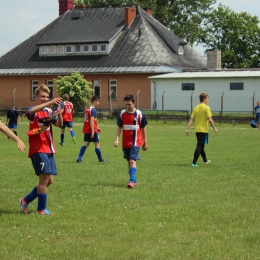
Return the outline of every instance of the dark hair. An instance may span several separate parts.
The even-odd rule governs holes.
[[[91,103],[95,101],[101,100],[100,99],[100,97],[94,95],[91,99]]]
[[[131,102],[135,103],[135,99],[133,95],[132,94],[128,94],[124,97],[124,101],[133,101]]]
[[[200,101],[201,102],[202,102],[208,97],[210,96],[206,93],[204,92],[202,92],[199,97]]]

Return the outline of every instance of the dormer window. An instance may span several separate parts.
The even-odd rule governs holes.
[[[100,52],[107,52],[107,45],[105,44],[101,44],[100,47]]]
[[[57,47],[57,53],[61,54],[64,53],[64,46],[60,45],[58,46]]]
[[[72,46],[71,45],[67,45],[66,48],[66,53],[72,53]]]
[[[91,44],[91,52],[98,52],[98,45],[97,44],[93,44],[92,46]]]
[[[41,54],[48,54],[48,46],[42,46],[41,49]]]
[[[183,45],[179,45],[178,48],[178,54],[180,55],[184,55],[184,46]]]
[[[90,45],[83,45],[83,52],[85,53],[89,53],[90,51]]]
[[[49,53],[51,54],[55,54],[56,52],[56,46],[50,46],[49,49]]]
[[[81,45],[75,45],[74,48],[74,52],[76,53],[80,53],[81,51]]]

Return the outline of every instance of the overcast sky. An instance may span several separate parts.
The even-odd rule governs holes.
[[[1,0],[0,17],[0,56],[1,56],[10,50],[15,47],[47,25],[51,22],[58,17],[58,12],[59,7],[58,0]],[[259,16],[260,12],[260,0],[217,0],[217,4],[222,3],[227,6],[236,12],[246,11],[251,15],[255,15]],[[196,48],[202,55],[204,51],[202,47]]]

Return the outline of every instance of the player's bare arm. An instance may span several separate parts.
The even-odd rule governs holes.
[[[114,143],[114,146],[117,147],[118,147],[119,143],[119,140],[121,133],[122,128],[120,127],[118,127],[117,130],[116,135],[116,139]]]
[[[185,131],[185,135],[188,136],[190,126],[191,126],[194,120],[195,119],[191,117],[188,123]]]
[[[211,125],[215,132],[216,134],[218,131],[216,127],[212,118],[210,116],[208,119]]]
[[[143,138],[143,141],[142,150],[145,151],[149,148],[148,147],[147,136],[146,127],[145,127],[141,129]]]

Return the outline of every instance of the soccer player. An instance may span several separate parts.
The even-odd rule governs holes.
[[[84,122],[83,126],[84,140],[84,144],[81,148],[76,162],[80,163],[82,162],[82,158],[86,150],[90,143],[90,142],[94,142],[96,155],[97,155],[99,162],[107,162],[109,161],[103,159],[100,147],[100,143],[99,132],[101,132],[101,130],[98,126],[97,121],[97,112],[96,108],[97,108],[100,102],[100,98],[97,96],[93,96],[91,100],[92,105],[88,107],[85,111]]]
[[[45,85],[43,84],[35,90],[36,106],[29,107],[27,113],[27,117],[29,121],[29,131],[26,133],[29,137],[29,153],[28,157],[30,157],[36,174],[38,177],[38,183],[28,195],[20,199],[20,205],[22,210],[26,215],[28,212],[28,204],[38,197],[37,214],[46,215],[51,215],[52,213],[46,209],[47,197],[47,187],[53,183],[54,175],[58,175],[54,158],[55,150],[54,142],[53,138],[52,125],[62,128],[62,115],[59,113],[57,117],[48,106],[57,105],[60,111],[60,105],[62,101],[60,97],[49,100],[50,89]]]
[[[257,101],[257,105],[256,105],[254,110],[256,122],[258,128],[260,131],[260,101]]]
[[[120,135],[123,128],[122,145],[124,156],[128,163],[128,170],[130,177],[129,183],[128,184],[128,188],[133,188],[137,183],[136,174],[137,168],[136,164],[136,160],[141,160],[138,154],[141,146],[143,151],[146,151],[148,148],[146,127],[147,123],[145,116],[143,115],[141,111],[135,108],[135,100],[133,95],[129,94],[124,97],[124,102],[126,109],[122,110],[118,118],[117,125],[118,126],[116,134],[116,139],[114,143],[114,147],[118,147]]]
[[[185,131],[185,135],[188,136],[190,126],[191,126],[194,120],[194,130],[196,134],[197,140],[197,145],[194,153],[194,157],[191,166],[194,167],[198,167],[197,162],[198,159],[201,154],[202,157],[205,165],[208,165],[211,161],[207,159],[206,154],[204,148],[204,144],[208,144],[208,123],[209,121],[216,134],[218,132],[217,128],[215,126],[214,122],[212,118],[212,114],[210,108],[207,104],[209,100],[209,95],[206,93],[201,93],[199,97],[200,101],[200,104],[199,104],[194,108],[190,119],[188,123]]]
[[[0,120],[0,131],[4,134],[9,138],[16,142],[16,147],[17,145],[18,150],[25,151],[25,144],[20,140],[18,136],[13,133],[9,128],[2,123],[1,118]]]
[[[11,131],[13,131],[13,133],[17,136],[18,136],[17,131],[17,124],[20,124],[20,118],[19,114],[17,110],[15,110],[15,107],[13,103],[11,106],[11,109],[7,111],[7,115],[6,124]],[[8,139],[10,138],[8,137],[7,137]]]
[[[58,143],[63,147],[64,139],[65,128],[68,127],[74,144],[76,144],[76,140],[75,135],[73,128],[73,114],[75,113],[73,104],[69,101],[69,96],[68,94],[64,94],[63,96],[63,100],[64,100],[61,105],[61,111],[63,119],[63,125],[61,129],[60,141],[62,142]]]

